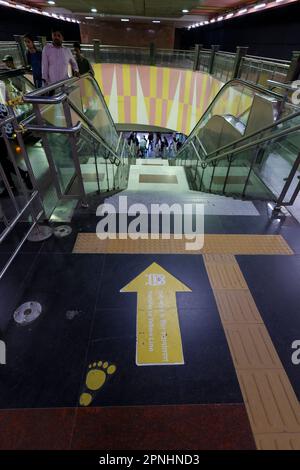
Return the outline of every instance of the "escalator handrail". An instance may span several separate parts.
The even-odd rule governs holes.
[[[211,159],[215,154],[217,157],[220,152],[233,147],[233,148],[245,141],[251,138],[259,135],[273,128],[275,128],[282,124],[299,116],[300,116],[300,111],[296,112],[283,118],[277,121],[272,124],[258,130],[252,133],[223,146],[217,149],[210,153],[206,153],[206,159]],[[293,129],[293,127],[288,129],[291,132]],[[203,149],[205,148],[202,145]]]
[[[202,122],[210,112],[215,103],[219,98],[226,90],[228,88],[236,85],[240,85],[246,88],[254,90],[259,93],[261,93],[277,99],[283,100],[285,98],[279,94],[272,91],[268,90],[261,86],[253,83],[250,83],[240,79],[233,79],[228,82],[222,87],[214,98],[189,135],[184,145],[178,154],[178,157],[183,150],[185,146],[188,145],[193,138],[196,133]]]
[[[291,134],[300,130],[300,124],[298,125],[273,134],[257,140],[248,144],[244,145],[241,146],[231,150],[230,152],[228,151],[220,155],[218,155],[209,159],[206,159],[203,163],[208,164],[214,161],[225,158],[229,155],[231,156],[242,151],[247,150],[253,147],[260,145],[269,141],[277,140],[277,139],[285,136],[289,134]]]

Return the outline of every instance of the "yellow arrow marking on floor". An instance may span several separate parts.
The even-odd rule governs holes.
[[[167,271],[156,263],[153,263],[144,271],[121,290],[121,292],[137,292],[138,296],[137,307],[137,332],[136,363],[139,366],[150,365],[165,365],[184,364],[184,360],[181,337],[176,298],[176,292],[191,292],[191,290]]]

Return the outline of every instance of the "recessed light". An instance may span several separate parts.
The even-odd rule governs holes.
[[[130,20],[126,18],[122,18],[121,21],[124,22],[129,22]]]
[[[160,23],[160,20],[154,20],[151,22],[156,23]]]
[[[258,4],[254,6],[254,9],[258,9],[266,7],[266,3],[260,3],[262,4]]]

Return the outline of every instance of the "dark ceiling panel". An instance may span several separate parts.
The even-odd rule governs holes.
[[[210,16],[214,13],[231,8],[240,6],[254,2],[254,0],[224,0],[220,1],[214,0],[56,0],[56,7],[65,9],[75,13],[90,13],[91,8],[97,8],[99,14],[112,15],[137,16],[158,17],[178,18],[183,16],[182,9],[188,9],[190,14],[199,15],[206,15]],[[37,6],[43,8],[49,7],[47,1],[39,0],[28,0],[19,2]]]

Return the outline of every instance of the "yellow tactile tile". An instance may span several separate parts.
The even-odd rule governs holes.
[[[254,435],[261,433],[299,433],[300,437],[300,405],[287,376],[283,368],[280,370],[252,370],[238,371],[237,373],[247,409],[252,429]]]
[[[187,251],[186,246],[187,240],[183,239],[175,239],[172,234],[169,239],[162,239],[161,235],[157,234],[155,240],[146,234],[142,239],[133,240],[129,238],[125,238],[126,234],[120,239],[118,234],[114,234],[115,239],[109,239],[105,241],[101,241],[95,233],[79,233],[73,251],[73,253],[147,253],[188,254],[192,255],[207,254],[234,254],[238,255],[257,254],[262,254],[266,255],[270,254],[287,255],[294,254],[282,236],[238,235],[205,235],[204,240],[204,246],[201,250]]]
[[[233,290],[235,291],[227,290],[215,290],[214,293],[220,315],[224,324],[229,323],[239,324],[240,323],[263,323],[261,317],[251,294],[248,290]]]
[[[275,434],[256,434],[256,445],[258,450],[300,450],[300,435],[297,433],[294,434],[290,433],[277,433],[279,434],[273,433]]]
[[[263,324],[253,324],[251,325],[238,323],[240,324],[230,324],[224,325],[226,335],[235,366],[237,370],[244,369],[251,370],[256,369],[281,368],[281,364],[278,360],[278,356],[266,328]]]
[[[237,255],[242,254],[282,254],[291,255],[293,253],[285,240],[279,235],[205,235],[205,241],[203,253],[207,254],[212,253],[229,254],[233,254]]]
[[[234,364],[256,443],[258,449],[300,449],[300,407],[299,402],[274,346],[242,273],[234,256],[214,254],[215,255],[204,255],[204,261],[217,304],[232,358]]]
[[[242,275],[241,277],[239,267],[237,263],[230,261],[235,259],[229,255],[225,256],[205,255],[204,256],[207,271],[210,281],[212,288],[217,290],[222,289],[248,289],[247,284]]]

